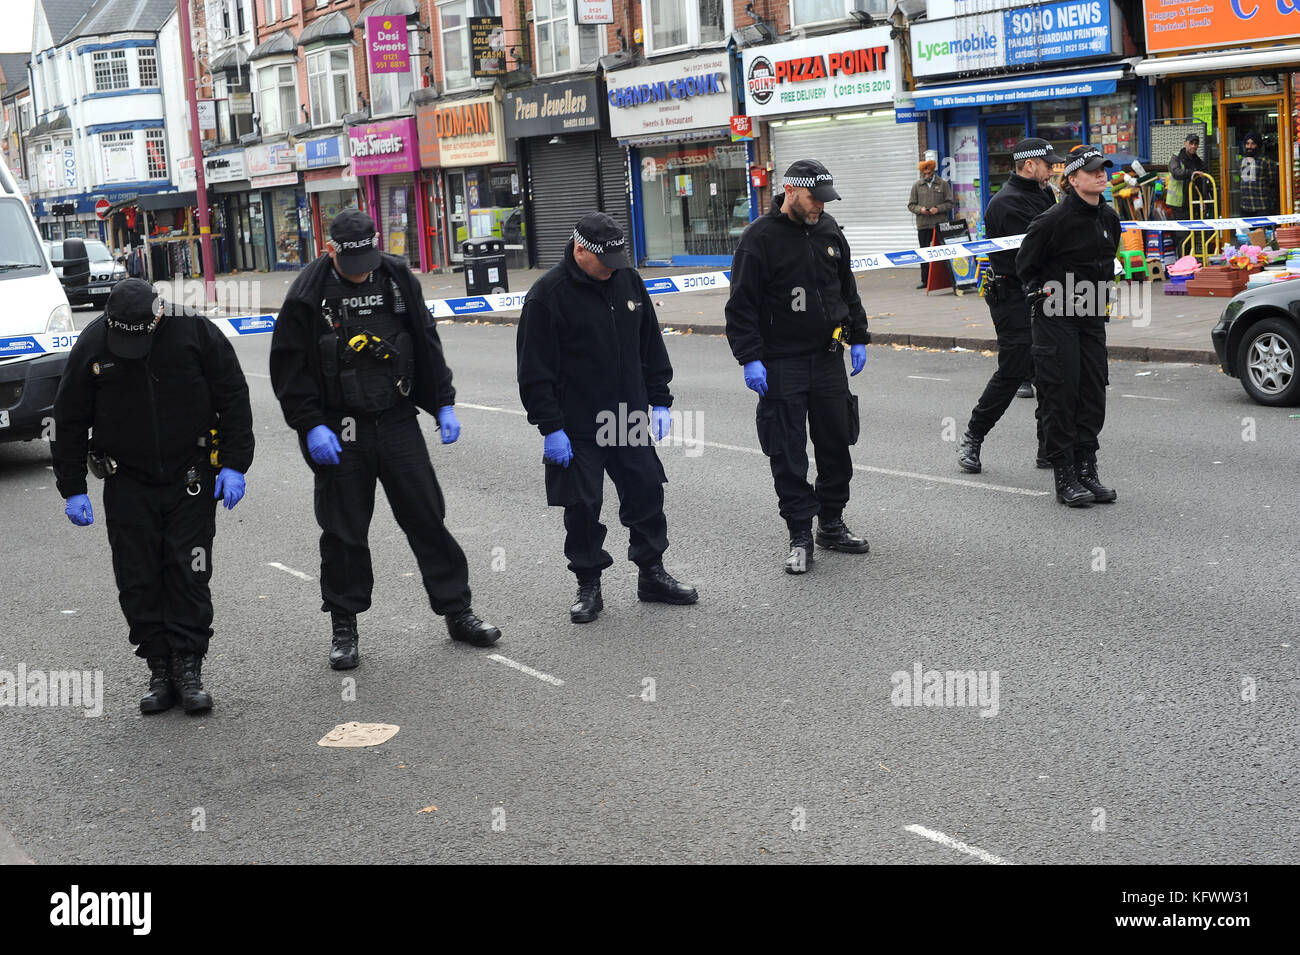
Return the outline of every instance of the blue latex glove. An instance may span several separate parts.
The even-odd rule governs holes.
[[[856,375],[862,371],[866,360],[866,345],[862,344],[855,344],[850,347],[850,352],[852,367],[851,375]]]
[[[94,519],[92,506],[87,494],[77,494],[66,499],[65,508],[65,513],[73,524],[79,526],[88,526],[92,524]]]
[[[670,411],[667,407],[661,406],[653,406],[651,411],[653,432],[656,441],[661,441],[669,432],[671,425],[671,416]]]
[[[744,365],[744,377],[746,386],[761,396],[767,395],[767,379],[765,367],[761,361],[752,361]]]
[[[342,448],[337,435],[326,425],[318,425],[311,430],[307,437],[307,444],[309,452],[314,462],[321,465],[337,465]]]
[[[567,467],[573,458],[571,442],[563,428],[544,436],[544,456],[547,461]]]
[[[227,510],[233,509],[239,502],[245,494],[245,479],[243,473],[227,467],[222,467],[215,480],[214,497],[221,500]]]
[[[458,438],[462,427],[451,405],[440,408],[438,415],[442,444],[454,443]]]

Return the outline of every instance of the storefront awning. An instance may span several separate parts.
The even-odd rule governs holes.
[[[358,29],[364,28],[366,18],[374,16],[403,16],[413,17],[418,15],[418,7],[417,0],[377,0],[363,8],[354,22],[354,27]]]
[[[297,44],[291,31],[286,29],[276,33],[253,49],[249,56],[250,61],[278,55],[296,55]]]
[[[1114,69],[1082,73],[1038,74],[1019,76],[1013,79],[1002,78],[957,86],[921,88],[912,91],[917,110],[956,108],[1050,99],[1105,95],[1115,92],[1117,82],[1123,75],[1123,69]]]
[[[149,211],[192,207],[196,205],[196,192],[192,190],[183,192],[163,193],[151,195],[141,196],[137,204],[140,209]]]
[[[1171,56],[1145,59],[1136,64],[1135,71],[1138,76],[1154,76],[1193,72],[1218,72],[1230,70],[1282,65],[1293,65],[1300,62],[1300,47],[1291,46],[1263,49],[1241,50],[1227,53],[1220,51],[1210,54]]]
[[[730,127],[723,127],[695,129],[630,137],[620,137],[618,141],[620,145],[635,147],[726,138],[730,138]]]
[[[248,65],[248,56],[241,46],[237,45],[220,53],[211,60],[210,70],[234,69]]]
[[[344,38],[350,41],[353,35],[353,26],[346,14],[341,11],[336,11],[323,17],[318,18],[304,29],[298,40],[298,45],[304,47],[312,43],[333,39]]]

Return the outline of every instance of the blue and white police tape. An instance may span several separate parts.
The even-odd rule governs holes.
[[[851,260],[851,271],[864,272],[972,257],[1019,248],[1024,235],[992,239],[966,240],[944,245],[856,255]],[[1300,225],[1300,213],[1274,216],[1180,220],[1142,220],[1121,222],[1123,228],[1162,232],[1183,232]],[[520,311],[527,293],[519,292],[426,301],[434,319],[449,319],[475,315]],[[730,288],[730,270],[650,278],[645,280],[646,291],[655,296]],[[37,334],[0,339],[0,360],[70,350],[77,334]],[[214,319],[226,336],[231,338],[272,332],[275,321],[274,314]]]

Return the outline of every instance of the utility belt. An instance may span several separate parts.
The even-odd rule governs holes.
[[[1017,277],[1005,274],[993,273],[985,287],[984,296],[990,305],[997,305],[1010,300],[1023,291],[1021,283]]]
[[[93,449],[88,450],[87,461],[87,469],[96,479],[105,480],[116,474],[119,469],[118,461],[106,452]],[[210,429],[208,433],[197,437],[196,447],[208,450],[207,458],[213,469],[220,469],[219,440],[217,429]],[[190,496],[196,496],[201,490],[198,462],[187,467],[183,482]],[[201,459],[202,455],[195,455]]]

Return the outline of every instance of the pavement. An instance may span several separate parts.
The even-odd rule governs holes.
[[[947,349],[996,350],[996,334],[986,306],[976,291],[958,295],[951,289],[929,292],[916,289],[920,271],[915,267],[880,270],[859,274],[857,281],[875,343]],[[1108,332],[1110,358],[1131,360],[1217,363],[1209,335],[1227,301],[1220,298],[1164,295],[1163,282],[1137,283],[1136,315],[1112,320]],[[725,324],[725,289],[655,296],[656,308],[661,325],[698,334],[722,334]],[[221,275],[219,280],[248,283],[240,293],[242,303],[256,303],[255,311],[276,311],[296,273],[246,273]],[[429,300],[465,296],[463,276],[458,273],[419,273],[419,280]],[[531,269],[508,273],[511,292],[525,291],[545,270]],[[639,270],[644,279],[712,271],[704,268],[656,268]],[[458,321],[508,323],[517,320],[518,311],[474,315]]]
[[[1047,473],[1034,469],[1033,402],[1017,400],[984,444],[985,473],[966,476],[955,466],[956,437],[996,362],[986,355],[874,345],[853,385],[863,416],[848,523],[872,542],[868,556],[820,552],[810,575],[784,575],[785,533],[754,430],[754,400],[721,338],[668,334],[680,430],[659,450],[667,473],[668,570],[700,589],[692,608],[639,603],[611,488],[604,507],[615,566],[605,575],[605,614],[586,627],[568,622],[574,582],[564,567],[561,512],[544,506],[540,435],[524,421],[514,382],[514,329],[457,323],[440,329],[456,378],[462,438],[445,447],[422,415],[453,531],[468,555],[476,610],[505,631],[489,652],[452,643],[428,608],[406,539],[381,500],[371,528],[376,604],[360,619],[362,667],[345,675],[329,670],[309,472],[269,390],[267,335],[235,341],[251,384],[258,449],[243,503],[217,515],[214,588],[216,636],[203,674],[217,706],[208,716],[138,713],[147,670],[130,652],[113,585],[98,482],[90,487],[97,523],[77,529],[65,519],[42,443],[0,446],[0,573],[7,611],[0,623],[0,668],[101,670],[103,715],[85,717],[80,706],[0,708],[0,830],[0,856],[43,863],[750,862],[1153,864],[1300,862],[1295,705],[1299,596],[1286,575],[1299,521],[1294,409],[1258,407],[1213,366],[1113,361],[1100,467],[1120,502],[1073,511],[1054,502]],[[911,699],[909,676],[918,670],[984,680],[983,704],[961,694]],[[400,726],[390,741],[364,750],[316,745],[336,725],[353,720]]]

